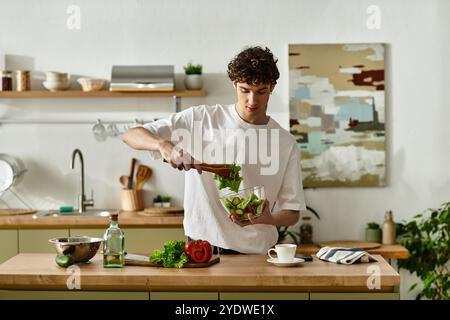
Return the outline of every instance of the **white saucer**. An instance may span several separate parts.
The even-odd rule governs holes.
[[[301,263],[305,262],[305,260],[300,258],[293,258],[295,259],[291,262],[284,263],[277,261],[279,260],[275,258],[275,259],[270,258],[266,261],[280,267],[290,267],[299,265]]]

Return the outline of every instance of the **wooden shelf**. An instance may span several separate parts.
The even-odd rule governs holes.
[[[107,90],[86,92],[79,90],[71,90],[54,92],[43,90],[35,90],[31,91],[25,91],[21,92],[15,91],[0,91],[0,98],[137,98],[135,97],[144,98],[169,97],[203,97],[207,95],[206,91],[202,90],[187,90],[177,91],[155,92],[112,92]]]

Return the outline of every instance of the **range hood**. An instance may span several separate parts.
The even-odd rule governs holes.
[[[112,71],[110,87],[110,91],[175,91],[174,78],[174,65],[138,66],[112,66]]]

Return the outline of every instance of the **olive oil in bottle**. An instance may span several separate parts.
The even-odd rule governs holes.
[[[114,213],[110,215],[110,223],[109,228],[105,232],[103,240],[103,264],[104,268],[121,268],[125,265],[124,252],[124,234],[118,225],[118,213]]]

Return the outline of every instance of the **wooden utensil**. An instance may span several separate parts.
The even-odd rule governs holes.
[[[152,169],[147,166],[143,165],[139,165],[138,168],[136,176],[136,190],[138,190],[142,189],[145,182],[150,178],[152,174]]]
[[[130,175],[128,177],[127,189],[132,189],[133,185],[133,179],[134,173],[136,162],[137,160],[134,158],[132,158],[130,171]]]
[[[198,166],[203,171],[211,172],[220,176],[227,177],[229,177],[231,173],[231,169],[227,167],[223,164],[213,164],[202,163],[195,165]],[[167,164],[167,162],[164,158],[164,162],[166,162]]]
[[[225,165],[212,166],[209,164],[203,164],[203,163],[198,166],[203,170],[201,171],[205,171],[213,173],[223,177],[229,177],[231,173],[231,169],[224,166]]]
[[[119,180],[120,180],[120,182],[124,188],[127,188],[128,186],[128,176],[122,175],[124,176],[121,176]]]

